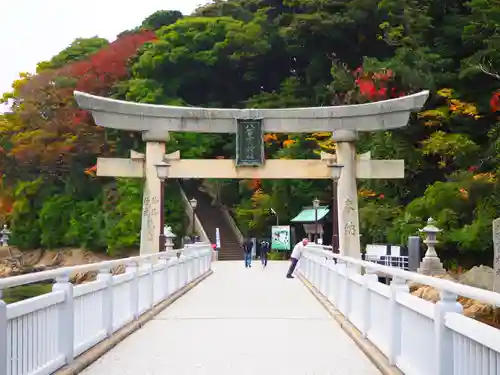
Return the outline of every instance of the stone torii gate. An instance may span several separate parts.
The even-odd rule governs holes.
[[[91,111],[97,125],[117,129],[142,132],[147,151],[143,155],[132,150],[130,159],[114,158],[98,158],[97,176],[145,178],[141,235],[141,255],[158,251],[160,231],[160,182],[157,177],[155,164],[164,161],[170,163],[169,178],[280,179],[327,179],[332,177],[331,166],[336,162],[344,166],[338,185],[339,229],[339,247],[342,254],[360,258],[359,217],[356,178],[404,178],[404,160],[371,160],[369,153],[357,157],[355,146],[358,132],[382,131],[406,126],[411,112],[420,110],[428,98],[428,91],[390,100],[357,105],[278,109],[224,109],[168,106],[136,103],[110,99],[75,91],[75,98],[81,108]],[[336,143],[336,155],[322,154],[321,160],[265,160],[263,133],[310,133],[314,132],[332,132],[332,138]],[[181,159],[179,151],[165,156],[165,145],[171,132],[236,133],[237,141],[237,160],[217,159]]]

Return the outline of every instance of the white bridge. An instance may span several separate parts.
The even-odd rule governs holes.
[[[0,301],[0,375],[37,375],[82,373],[87,375],[218,374],[368,375],[384,374],[431,375],[500,375],[500,331],[463,315],[456,296],[464,296],[500,306],[499,294],[331,253],[327,247],[309,245],[299,263],[295,280],[285,279],[288,262],[270,262],[265,270],[255,260],[251,269],[245,269],[242,262],[212,262],[212,250],[208,244],[197,244],[178,251],[137,257],[0,279],[0,289],[54,279],[53,292],[8,305]],[[432,286],[441,291],[441,301],[435,304],[410,295],[406,284],[411,281]],[[69,283],[72,273],[98,271],[97,280],[79,285]],[[390,286],[377,282],[377,273],[385,273],[393,278]],[[116,266],[126,266],[125,272],[113,275]]]

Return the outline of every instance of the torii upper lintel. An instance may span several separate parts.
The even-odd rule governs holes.
[[[340,130],[365,131],[387,130],[406,126],[411,112],[420,110],[429,96],[429,91],[422,91],[418,93],[398,98],[364,104],[335,106],[274,109],[228,109],[170,106],[129,102],[101,97],[75,91],[75,98],[80,108],[91,111],[97,125],[117,129],[143,132],[149,140],[163,140],[168,131],[177,132],[236,133],[235,119],[263,119],[263,130],[267,133],[304,133]]]

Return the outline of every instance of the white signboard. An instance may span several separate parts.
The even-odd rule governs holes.
[[[217,229],[216,227],[216,248],[218,249],[222,248],[221,247],[220,232],[218,227]]]
[[[492,222],[493,239],[494,253],[494,257],[493,266],[495,274],[494,283],[494,292],[500,292],[500,218],[498,218]]]
[[[271,236],[271,249],[279,251],[288,251],[291,249],[290,244],[290,226],[273,226]]]

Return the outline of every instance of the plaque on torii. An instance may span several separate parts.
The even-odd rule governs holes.
[[[339,229],[339,245],[341,254],[360,257],[359,223],[356,179],[376,178],[387,179],[404,178],[404,160],[371,160],[370,153],[357,156],[355,148],[357,133],[393,129],[406,126],[411,112],[420,110],[428,98],[428,91],[384,101],[356,105],[277,109],[225,109],[167,106],[136,103],[110,99],[75,91],[75,98],[81,108],[91,111],[97,125],[117,129],[142,132],[146,147],[145,155],[132,151],[130,159],[116,158],[99,158],[97,164],[97,176],[145,178],[141,235],[141,255],[158,251],[160,212],[160,182],[156,174],[155,164],[164,161],[170,163],[169,178],[273,179],[331,179],[331,165],[338,162],[344,166],[338,185]],[[336,155],[322,153],[321,159],[305,160],[264,159],[264,152],[262,134],[267,133],[310,133],[315,132],[332,132],[332,138],[336,143]],[[182,159],[179,151],[165,156],[165,144],[169,137],[169,132],[232,133],[237,135],[237,160],[219,159]]]

